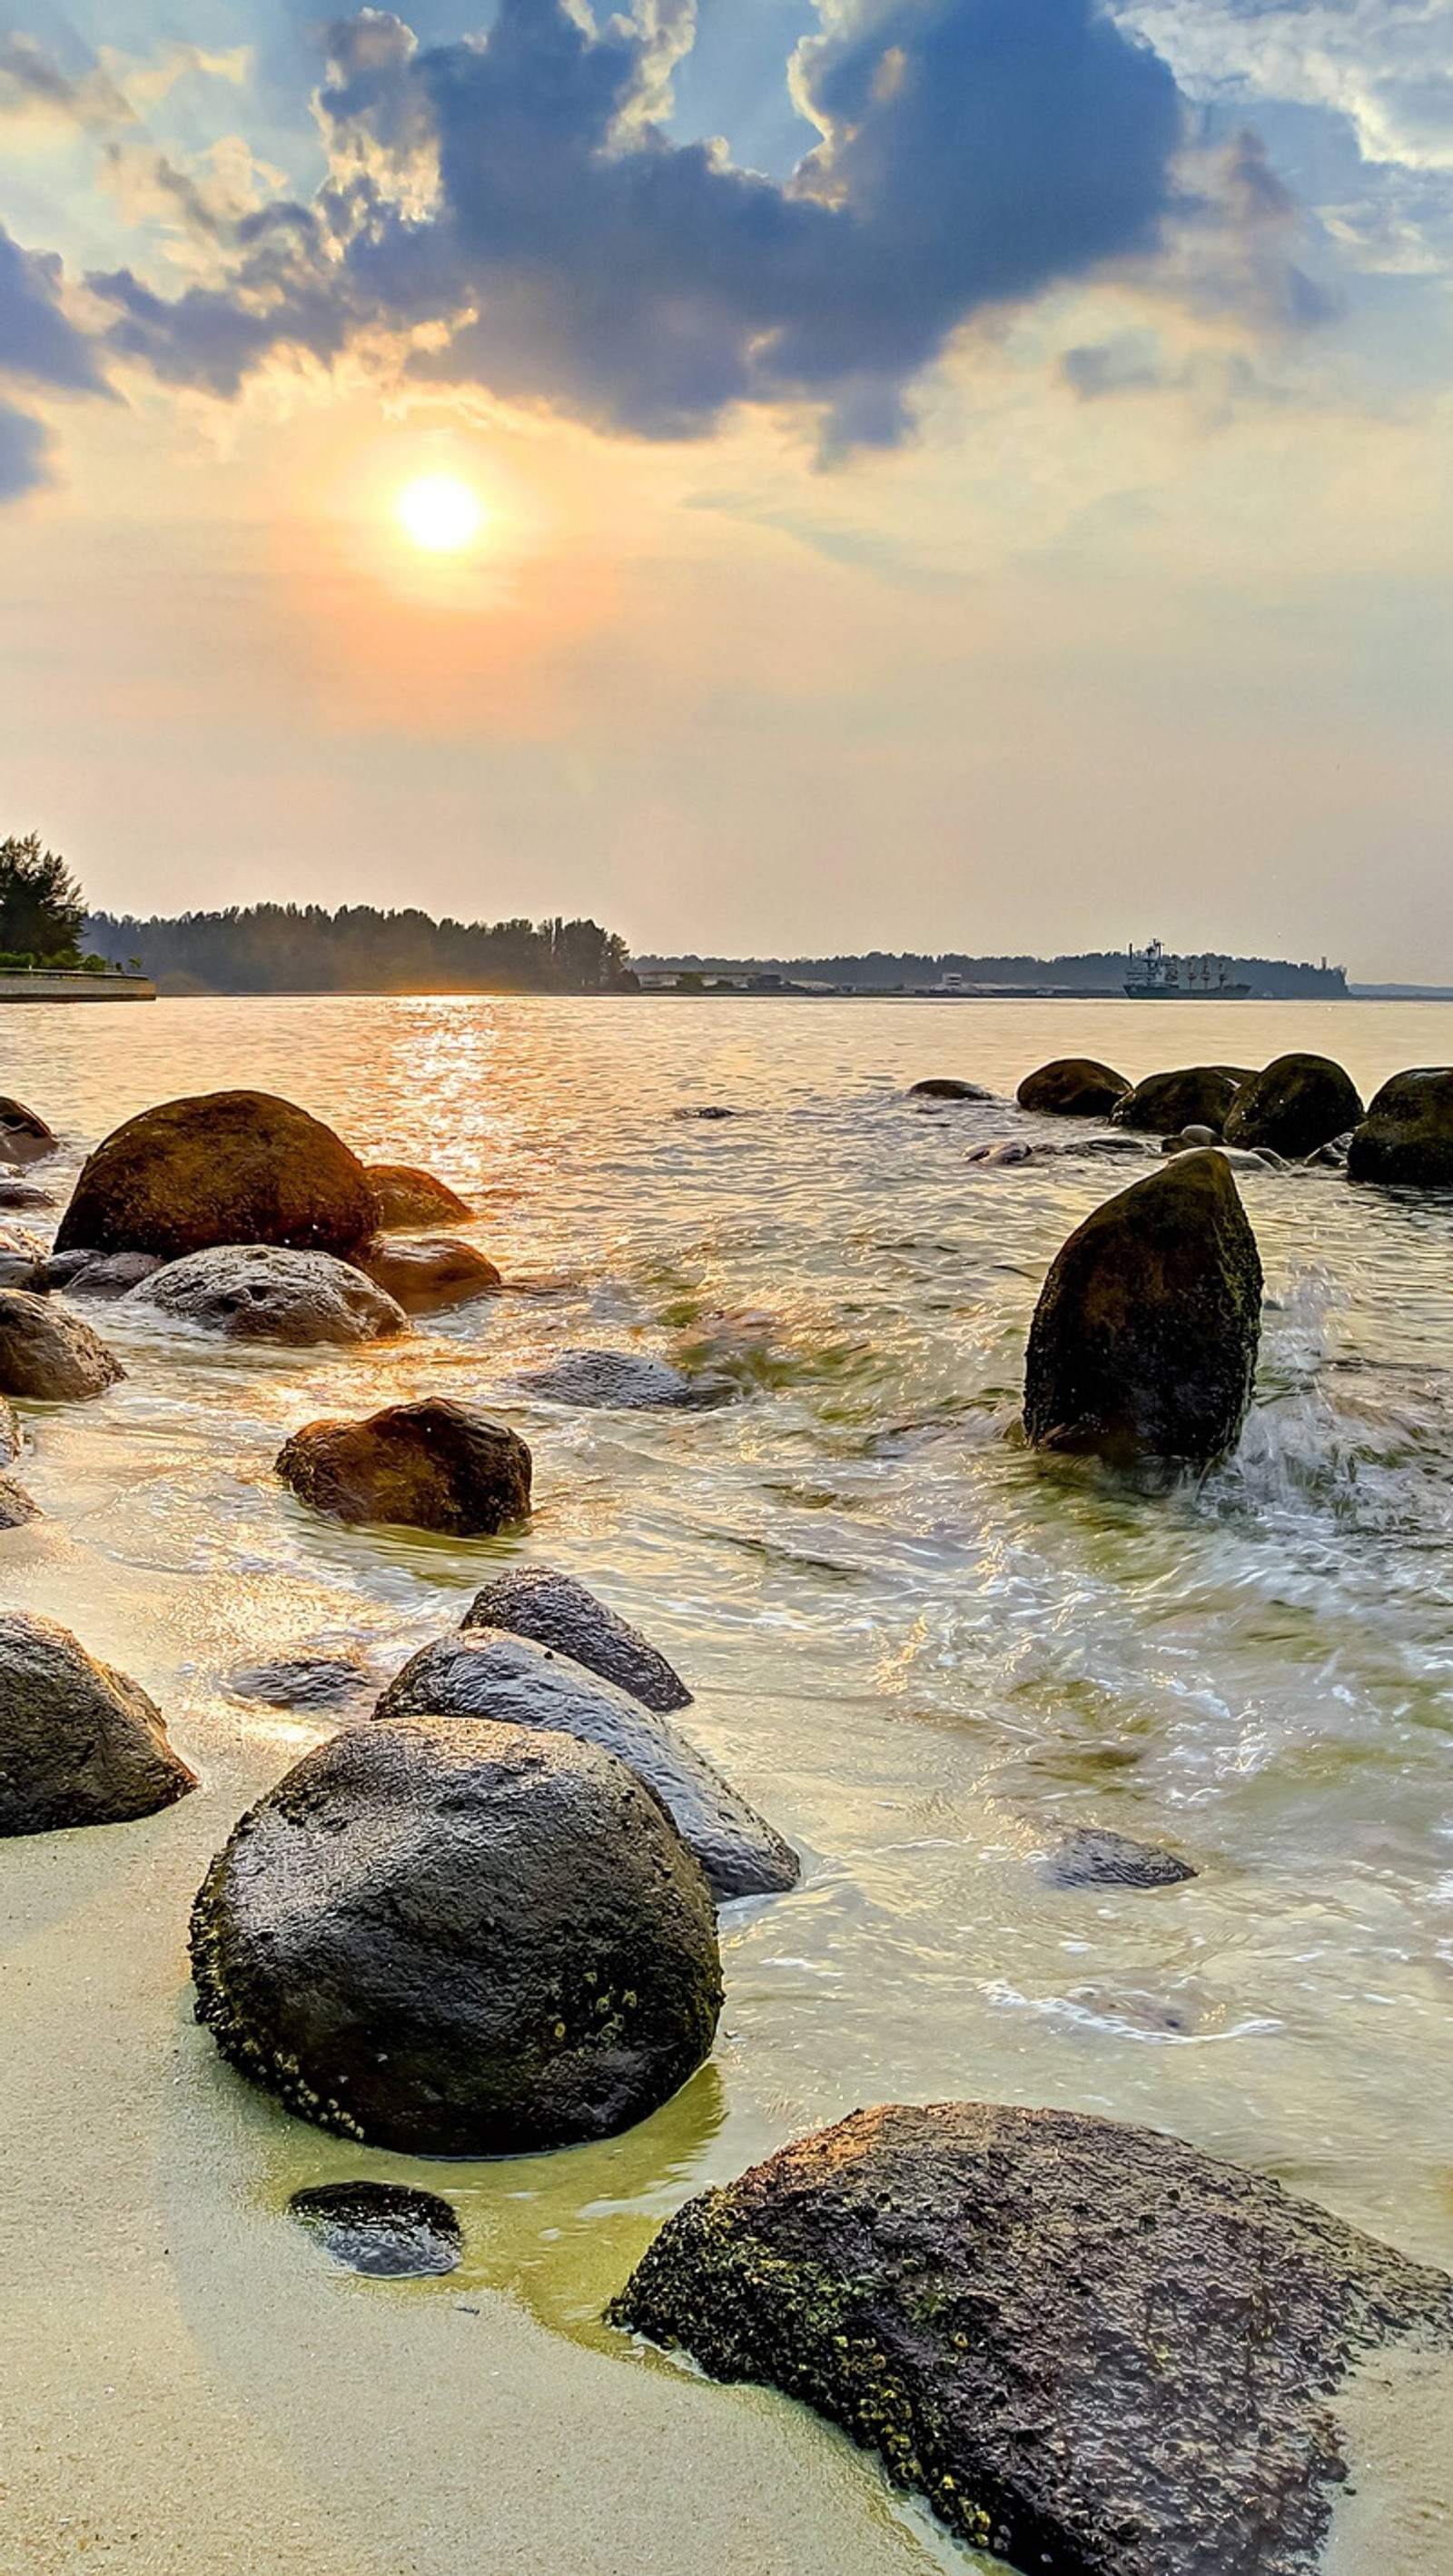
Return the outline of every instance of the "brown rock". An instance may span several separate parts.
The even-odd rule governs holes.
[[[462,1223],[474,1213],[466,1202],[444,1182],[426,1170],[417,1167],[377,1164],[364,1167],[374,1202],[374,1226],[380,1231]]]
[[[361,1421],[322,1420],[304,1427],[283,1446],[276,1470],[300,1498],[316,1509],[350,1523],[396,1523],[459,1536],[492,1535],[525,1519],[529,1514],[532,1464],[529,1448],[512,1429],[453,1399],[430,1399],[385,1409]]]
[[[10,1097],[0,1096],[0,1161],[26,1165],[42,1160],[58,1150],[59,1141],[43,1118],[25,1105]]]
[[[1060,1059],[1051,1061],[1024,1078],[1016,1094],[1019,1107],[1041,1114],[1080,1117],[1105,1117],[1132,1088],[1127,1079],[1113,1069],[1092,1059]]]
[[[329,1128],[286,1100],[254,1091],[232,1091],[175,1100],[140,1113],[108,1137],[88,1158],[58,1231],[55,1248],[151,1252],[171,1261],[210,1247],[269,1243],[349,1257],[375,1228],[375,1202],[361,1163]]]
[[[455,1238],[379,1235],[358,1255],[360,1266],[406,1312],[431,1312],[488,1294],[501,1286],[501,1275],[493,1263],[473,1245]]]
[[[81,1400],[98,1395],[126,1376],[120,1362],[85,1321],[42,1297],[20,1289],[0,1287],[0,1392],[37,1401]]]
[[[197,1785],[195,1776],[170,1746],[162,1718],[145,1692],[132,1680],[86,1653],[72,1634],[51,1620],[10,1612],[0,1614],[0,1834],[17,1835],[127,1821],[164,1809]]]

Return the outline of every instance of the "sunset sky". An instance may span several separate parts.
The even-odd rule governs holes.
[[[1453,981],[1453,395],[1453,0],[1130,0],[1110,11],[1057,0],[639,0],[633,19],[542,0],[320,19],[310,0],[18,0],[0,19],[0,831],[38,829],[73,860],[94,902],[146,912],[266,897],[421,904],[470,916],[588,910],[646,948],[773,952],[874,945],[1056,950],[1143,940],[1344,959],[1358,976]]]

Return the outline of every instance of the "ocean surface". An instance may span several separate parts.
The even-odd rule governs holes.
[[[156,2145],[184,2262],[190,2210],[223,2194],[276,2214],[291,2190],[361,2168],[449,2191],[469,2235],[463,2286],[505,2287],[557,2331],[619,2351],[598,2313],[667,2209],[797,2133],[873,2101],[979,2097],[1067,2105],[1161,2126],[1264,2170],[1426,2259],[1453,2262],[1453,1197],[1359,1190],[1330,1170],[1238,1175],[1268,1277],[1258,1396],[1236,1459],[1201,1483],[1152,1498],[1028,1455],[1015,1433],[1026,1329],[1047,1265],[1072,1226],[1141,1167],[1062,1155],[1020,1167],[971,1166],[969,1145],[1021,1134],[1062,1145],[1076,1132],[1013,1108],[1018,1078],[1052,1054],[1092,1053],[1135,1075],[1198,1059],[1256,1065],[1294,1045],[1334,1054],[1367,1092],[1395,1069],[1453,1059],[1453,1012],[1438,1005],[1009,1003],[303,998],[0,1013],[0,1083],[64,1134],[67,1158],[34,1173],[61,1193],[83,1150],[140,1106],[175,1094],[241,1084],[282,1092],[334,1124],[365,1158],[425,1163],[465,1193],[508,1290],[365,1353],[237,1351],[92,1309],[131,1374],[100,1404],[30,1411],[24,1478],[49,1520],[0,1540],[0,1591],[51,1612],[145,1681],[203,1774],[271,1777],[323,1730],[228,1697],[230,1666],[310,1644],[363,1646],[386,1673],[445,1628],[502,1562],[545,1561],[580,1575],[660,1642],[698,1693],[683,1723],[805,1855],[801,1889],[722,1916],[728,2002],[714,2059],[658,2117],[610,2145],[503,2164],[428,2166],[344,2147],[247,2092],[185,2023],[184,1922],[173,1935],[182,2117]],[[533,1445],[538,1509],[526,1535],[470,1544],[334,1527],[295,1504],[271,1474],[281,1440],[299,1423],[433,1390],[497,1407]],[[520,1400],[515,1371],[586,1343],[728,1371],[743,1399],[711,1413],[585,1413]],[[1039,1856],[1082,1823],[1174,1844],[1201,1875],[1155,1893],[1051,1890]],[[992,1103],[937,1108],[904,1097],[934,1073],[986,1083]],[[232,2144],[220,2169],[211,2134],[223,2103]]]

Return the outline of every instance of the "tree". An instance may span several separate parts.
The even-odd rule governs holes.
[[[79,958],[79,940],[87,909],[79,885],[61,856],[42,847],[38,834],[0,841],[0,951],[47,965],[75,965]]]

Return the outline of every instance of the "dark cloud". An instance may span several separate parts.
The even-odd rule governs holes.
[[[93,345],[66,317],[59,304],[61,264],[54,256],[27,253],[0,227],[0,375],[14,373],[41,384],[73,392],[100,392],[103,386]]]
[[[829,409],[844,440],[890,440],[902,431],[905,390],[970,315],[1027,299],[1108,259],[1152,250],[1172,200],[1171,164],[1182,138],[1181,100],[1165,63],[1087,0],[898,0],[808,41],[796,57],[797,90],[823,137],[786,184],[735,167],[710,146],[671,142],[659,120],[667,79],[690,26],[682,0],[655,0],[594,32],[560,0],[503,0],[488,38],[422,47],[397,17],[370,10],[333,28],[321,105],[334,176],[313,207],[277,207],[240,238],[226,284],[163,300],[128,273],[93,282],[121,309],[115,344],[164,373],[229,393],[268,351],[293,346],[329,360],[360,330],[443,326],[445,346],[412,356],[414,370],[554,403],[596,422],[663,437],[704,433],[732,403],[809,400]]]
[[[42,423],[0,401],[0,503],[16,497],[48,480],[47,459],[48,435]]]

